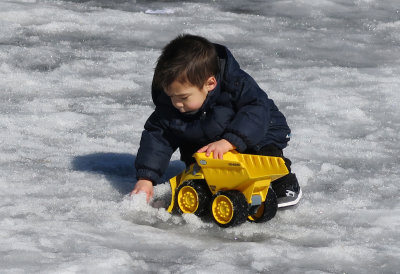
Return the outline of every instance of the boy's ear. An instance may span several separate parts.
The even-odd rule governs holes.
[[[217,81],[215,77],[215,76],[210,76],[206,81],[205,86],[206,84],[206,88],[208,92],[212,91],[217,85]]]

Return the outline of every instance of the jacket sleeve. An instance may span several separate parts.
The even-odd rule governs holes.
[[[155,185],[160,182],[164,173],[168,166],[171,157],[173,153],[177,148],[177,143],[176,138],[174,139],[168,128],[162,124],[158,112],[154,111],[145,124],[142,134],[140,144],[135,163],[136,173],[137,179],[141,178],[150,180]]]
[[[235,116],[226,129],[222,137],[233,144],[239,152],[243,152],[249,147],[254,146],[260,142],[266,133],[267,127],[266,125],[270,123],[270,109],[267,95],[257,84],[251,76],[250,76],[244,72],[241,76],[236,78],[230,85],[230,89],[233,90],[233,101],[237,111]]]

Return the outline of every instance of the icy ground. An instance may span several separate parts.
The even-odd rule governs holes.
[[[400,119],[400,3],[396,0],[328,0],[244,1],[240,0],[210,1],[61,1],[2,0],[0,4],[0,273],[317,273],[400,273],[399,133]],[[148,206],[142,194],[131,199],[127,195],[135,183],[133,166],[144,122],[152,110],[149,90],[154,65],[162,46],[181,32],[199,34],[230,47],[244,69],[254,77],[286,115],[294,135],[285,153],[293,162],[305,196],[296,208],[279,211],[275,219],[265,224],[247,224],[225,230],[193,216],[172,216],[164,210]],[[167,174],[171,176],[183,168],[175,153]],[[160,185],[155,189],[157,197],[168,195],[168,185]]]

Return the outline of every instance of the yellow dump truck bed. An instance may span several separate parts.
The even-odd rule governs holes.
[[[242,184],[250,184],[256,181],[267,180],[272,181],[286,175],[288,172],[287,168],[283,159],[279,157],[262,156],[258,155],[241,154],[235,151],[224,154],[223,160],[218,159],[214,159],[210,156],[208,157],[203,153],[195,153],[194,156],[198,165],[200,166],[210,188],[215,185],[217,189],[227,188],[234,189],[238,188]]]

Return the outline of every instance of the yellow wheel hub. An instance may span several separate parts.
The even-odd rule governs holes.
[[[198,196],[196,191],[193,187],[189,186],[186,186],[182,187],[178,194],[178,204],[183,213],[195,213],[198,208],[199,203]]]
[[[214,200],[212,206],[212,213],[216,221],[221,224],[225,224],[229,223],[232,219],[233,215],[233,205],[231,201],[227,196],[223,195],[218,195]]]

